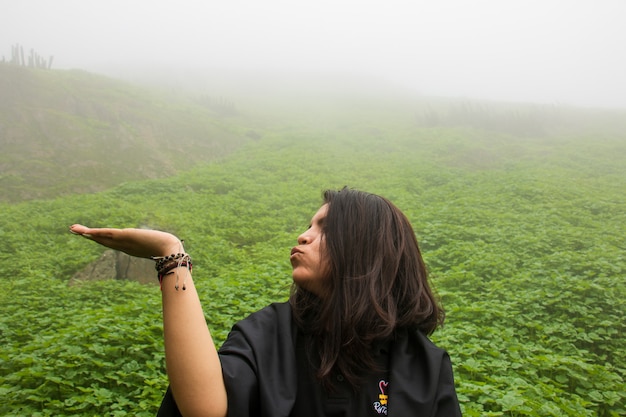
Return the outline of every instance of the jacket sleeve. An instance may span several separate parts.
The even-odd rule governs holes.
[[[228,416],[247,417],[254,417],[259,416],[258,382],[256,361],[253,348],[242,331],[235,325],[229,334],[228,338],[219,352],[225,386],[227,391],[228,409]],[[157,417],[182,417],[169,386],[158,411]]]
[[[228,398],[228,416],[288,417],[295,401],[296,392],[295,339],[290,306],[286,302],[270,305],[235,325],[219,352]]]
[[[219,351],[220,359],[222,366],[222,371],[228,397],[228,416],[243,416],[256,417],[260,411],[259,402],[258,368],[252,340],[248,340],[245,333],[239,325],[235,325],[231,331],[227,340]]]
[[[234,325],[222,347],[218,351],[228,398],[228,417],[288,417],[295,401],[296,376],[295,371],[294,329],[292,325],[290,306],[286,303],[278,303],[266,307]],[[169,389],[167,390],[157,417],[179,417],[180,413]]]
[[[461,412],[454,384],[453,371],[451,361],[448,354],[444,353],[442,357],[439,378],[438,380],[439,384],[435,406],[435,411],[434,415],[437,417],[461,417]]]
[[[393,344],[390,361],[389,415],[402,416],[461,417],[461,413],[454,385],[453,371],[450,358],[446,351],[437,347],[421,332],[403,333]]]

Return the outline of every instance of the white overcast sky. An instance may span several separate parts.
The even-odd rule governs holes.
[[[12,44],[19,44],[44,56],[54,55],[54,68],[77,68],[97,72],[104,68],[120,68],[159,64],[182,69],[208,68],[333,73],[373,76],[424,94],[515,101],[531,101],[590,106],[626,107],[626,0],[334,0],[225,0],[219,1],[107,0],[0,0],[0,55],[10,58]]]

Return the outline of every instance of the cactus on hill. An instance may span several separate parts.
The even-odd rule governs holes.
[[[44,69],[51,69],[53,59],[52,55],[47,59],[35,52],[35,50],[31,47],[30,54],[28,57],[28,61],[26,61],[24,53],[24,47],[18,44],[16,44],[11,46],[11,58],[8,62],[11,64],[19,66]],[[2,62],[6,62],[3,55]]]

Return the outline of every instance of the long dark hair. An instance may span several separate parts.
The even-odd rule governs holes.
[[[376,368],[372,348],[373,344],[392,340],[399,330],[420,331],[428,335],[444,322],[444,313],[428,283],[427,272],[414,231],[405,215],[388,200],[380,196],[347,188],[338,191],[328,190],[323,193],[323,200],[329,207],[322,227],[329,272],[329,288],[323,297],[318,297],[294,284],[290,300],[296,322],[308,329],[314,336],[319,357],[317,376],[325,386],[331,387],[333,372],[340,373],[356,388],[364,373]]]

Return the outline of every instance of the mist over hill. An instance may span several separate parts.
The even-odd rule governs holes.
[[[13,202],[100,191],[130,181],[168,177],[198,165],[215,161],[224,157],[249,141],[272,135],[296,134],[304,130],[311,132],[311,140],[348,131],[352,137],[376,135],[385,141],[384,135],[400,134],[407,129],[471,129],[515,141],[530,137],[583,135],[592,139],[606,134],[624,137],[626,130],[626,113],[620,110],[591,109],[532,103],[506,103],[425,97],[370,78],[353,79],[326,77],[273,76],[269,74],[225,73],[202,71],[179,73],[157,70],[104,76],[77,70],[45,70],[0,63],[0,190],[0,202]]]
[[[96,192],[127,181],[170,176],[201,162],[213,161],[229,153],[249,139],[241,121],[235,130],[225,117],[235,117],[234,104],[206,99],[200,101],[172,93],[167,94],[106,77],[76,70],[47,70],[19,67],[2,63],[0,67],[0,186],[0,201],[13,202],[28,199],[49,198],[70,193]]]
[[[443,96],[429,95],[379,77],[336,72],[242,69],[221,70],[209,67],[178,69],[166,66],[160,66],[148,71],[145,66],[127,66],[123,68],[111,66],[103,70],[105,74],[141,86],[193,95],[205,90],[215,96],[227,97],[235,101],[238,107],[248,110],[247,115],[266,126],[283,126],[294,121],[309,123],[309,127],[318,128],[320,124],[337,121],[341,125],[355,122],[372,125],[384,120],[396,122],[396,126],[410,119],[414,128],[473,128],[493,132],[499,132],[517,137],[596,132],[600,130],[614,134],[626,134],[626,109],[589,106],[577,106],[554,102],[483,100],[462,96]]]

